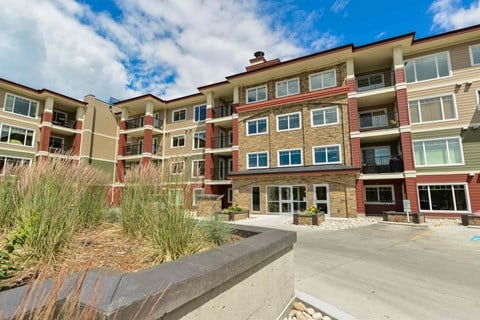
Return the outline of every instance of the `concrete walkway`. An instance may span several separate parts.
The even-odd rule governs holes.
[[[297,231],[298,240],[295,249],[295,267],[296,289],[332,305],[360,319],[473,319],[480,318],[480,241],[475,240],[480,230],[457,226],[446,226],[435,228],[416,228],[408,226],[377,224],[339,231],[325,231],[313,228],[294,226],[288,222],[293,218],[286,216],[253,216],[253,218],[240,223],[245,224]]]

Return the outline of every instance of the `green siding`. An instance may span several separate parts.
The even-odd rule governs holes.
[[[35,159],[35,153],[28,153],[19,151],[15,151],[0,149],[0,156],[7,156],[23,158]]]
[[[471,128],[465,130],[459,129],[437,130],[435,131],[412,133],[412,141],[420,140],[460,136],[462,140],[462,144],[464,160],[465,165],[457,166],[447,166],[427,168],[416,168],[417,172],[437,172],[450,171],[448,172],[457,171],[477,171],[480,167],[480,129],[474,130]]]
[[[91,165],[95,168],[99,169],[103,171],[108,174],[112,179],[115,171],[115,164],[114,162],[92,159],[91,161]]]

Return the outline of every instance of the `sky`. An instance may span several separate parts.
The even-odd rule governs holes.
[[[226,76],[243,72],[256,51],[264,51],[267,59],[279,58],[283,61],[346,44],[362,45],[415,31],[417,39],[473,25],[480,24],[480,0],[382,0],[149,0],[0,0],[0,77],[38,89],[46,88],[82,100],[85,95],[92,94],[106,102],[112,97],[121,100],[148,93],[167,100],[198,92],[197,87],[225,80]]]

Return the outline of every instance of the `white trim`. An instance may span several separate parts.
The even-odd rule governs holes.
[[[6,91],[4,100],[3,109],[4,112],[14,114],[23,117],[31,119],[38,119],[38,113],[40,108],[40,104],[39,101],[28,98],[18,95],[8,92],[7,93]],[[15,106],[15,101],[18,97],[19,98],[30,101],[29,102],[29,112],[31,107],[31,102],[35,102],[37,104],[35,114],[35,116],[33,117],[14,112]],[[14,97],[13,105],[12,107],[12,111],[9,111],[5,109],[8,95]]]
[[[312,146],[312,164],[316,165],[320,165],[337,164],[342,163],[342,151],[341,144],[334,144],[330,145]],[[327,151],[328,147],[338,147],[339,161],[332,162],[328,162],[328,153]],[[323,162],[316,162],[315,159],[315,149],[317,149],[318,148],[325,148],[327,153],[326,152],[326,156],[327,162],[321,163]]]
[[[172,135],[170,141],[171,139],[171,143],[170,146],[172,149],[185,147],[186,145],[186,135],[184,134],[180,134],[182,135]],[[184,142],[182,146],[174,146],[173,144],[174,138],[178,138],[176,137],[183,137],[183,140]]]
[[[417,183],[416,190],[417,188],[418,207],[420,212],[451,212],[453,213],[457,212],[466,213],[471,212],[470,197],[468,183],[458,182],[447,182],[443,183]],[[465,194],[466,198],[467,210],[422,210],[421,207],[419,192],[419,186],[427,186],[428,188],[429,202],[430,208],[431,206],[431,201],[430,188],[429,186],[438,186],[440,185],[445,186],[450,186],[461,185],[465,186]],[[452,192],[453,198],[453,200],[455,200],[455,192]],[[454,201],[454,207],[456,208],[456,201]]]
[[[194,178],[204,178],[205,176],[205,159],[195,159],[191,161],[191,177]],[[203,162],[204,164],[204,174],[202,175],[194,175],[195,169],[195,162]]]
[[[396,204],[395,199],[395,190],[394,185],[364,185],[364,202],[365,204],[380,205],[394,205]],[[366,188],[377,188],[377,196],[379,200],[379,188],[382,188],[380,187],[388,188],[386,187],[390,188],[391,193],[393,202],[371,202],[367,201],[366,196]]]
[[[457,166],[462,166],[466,163],[464,163],[464,159],[463,146],[461,137],[457,136],[452,136],[454,137],[449,137],[435,138],[416,140],[412,140],[412,148],[413,156],[415,164],[415,167],[419,168],[434,167]],[[457,139],[459,142],[461,161],[461,163],[450,163],[450,154],[450,153],[447,146],[447,153],[448,161],[449,163],[445,164],[437,164],[431,165],[427,164],[421,165],[416,163],[415,158],[415,143],[422,143],[423,159],[426,164],[426,153],[425,146],[424,142],[433,141],[444,141],[449,140],[451,139]]]
[[[478,89],[476,90],[477,96],[476,94],[477,102],[477,110],[480,111],[480,89]]]
[[[471,66],[479,66],[480,64],[480,62],[478,63],[474,63],[473,58],[473,53],[472,48],[477,47],[478,47],[480,53],[480,44],[477,44],[469,46],[469,53]],[[479,55],[479,59],[480,61],[480,56]]]
[[[252,212],[260,212],[261,210],[261,187],[259,186],[251,186],[250,195],[250,199],[251,199],[250,203],[251,207],[250,208]],[[258,207],[259,205],[259,210],[254,210],[253,205],[253,188],[258,188],[259,196],[259,200]]]
[[[303,164],[303,149],[301,148],[294,148],[290,149],[285,149],[277,150],[277,166],[280,167],[291,167],[302,166]],[[291,159],[291,155],[290,152],[293,151],[297,151],[299,150],[300,152],[300,157],[301,163],[299,164],[295,164],[281,165],[280,162],[280,152],[283,152],[288,151],[289,153],[289,163]]]
[[[268,100],[268,90],[267,85],[260,85],[262,86],[258,86],[246,89],[245,102],[246,104],[250,104],[262,101],[264,101]],[[255,101],[248,101],[248,92],[251,90],[255,90],[256,92],[256,97]],[[265,99],[258,100],[258,90],[264,88],[265,90]]]
[[[197,105],[193,106],[193,122],[196,123],[201,122],[205,122],[207,118],[206,113],[207,113],[206,109],[207,111],[207,105],[205,104],[199,104],[201,105]],[[195,120],[195,111],[198,107],[199,108],[204,106],[205,108],[205,119],[201,120]]]
[[[281,114],[276,116],[276,131],[278,132],[282,132],[296,130],[302,129],[302,113],[300,112],[291,112],[293,113]],[[290,128],[290,116],[297,114],[299,115],[299,127],[297,128]],[[288,124],[289,128],[285,129],[279,129],[279,117],[284,117],[287,116],[288,118]]]
[[[339,110],[338,105],[331,105],[331,106],[314,109],[310,110],[310,121],[311,127],[322,127],[326,126],[339,124],[340,118],[339,114]],[[332,123],[316,124],[315,125],[313,121],[314,117],[313,114],[315,111],[319,111],[322,110],[324,115],[324,122],[326,122],[325,119],[326,121],[325,113],[327,109],[332,109],[335,108],[336,110],[336,122]]]
[[[265,134],[268,134],[269,129],[268,118],[269,117],[261,117],[263,118],[258,118],[251,120],[246,121],[246,136],[253,136]],[[264,132],[258,133],[249,133],[249,123],[252,122],[257,122],[261,120],[266,120],[266,131]],[[258,123],[256,123],[257,132],[258,132]]]
[[[278,98],[290,96],[295,95],[300,93],[300,78],[298,77],[294,78],[292,78],[279,81],[278,80],[275,84],[275,97]],[[297,87],[296,85],[297,91],[296,93],[289,93],[288,90],[288,83],[296,80],[297,82]],[[287,88],[287,94],[283,95],[278,95],[278,85],[281,84],[286,84]]]
[[[454,93],[450,93],[446,94],[429,96],[418,98],[408,100],[408,112],[410,123],[411,125],[415,125],[435,123],[458,120],[458,112],[457,108],[456,97]],[[438,120],[426,121],[422,121],[420,100],[435,99],[435,97],[439,99],[441,107],[441,114],[443,119]],[[452,101],[454,109],[454,118],[445,119],[443,97],[448,97],[452,97]],[[410,103],[412,102],[416,102],[419,112],[418,114],[420,122],[413,122],[411,118],[411,114]]]
[[[269,152],[267,151],[261,151],[257,152],[254,152],[246,153],[246,161],[247,169],[256,169],[265,168],[269,168]],[[267,164],[266,166],[262,166],[250,167],[249,164],[249,155],[259,155],[261,154],[266,154],[267,156]],[[258,163],[258,157],[257,159],[257,165]]]
[[[181,122],[186,121],[187,119],[187,108],[178,108],[180,109],[176,109],[172,110],[172,123]],[[176,111],[177,112],[180,112],[183,111],[185,112],[185,118],[183,119],[178,120],[174,120],[175,116]]]
[[[337,80],[336,73],[336,69],[334,68],[335,69],[331,69],[320,72],[314,73],[309,75],[309,91],[315,91],[328,88],[335,87],[337,86]],[[312,89],[311,82],[312,84],[311,78],[317,76],[322,75],[331,72],[333,71],[334,77],[334,85],[332,86],[323,86],[319,88]],[[323,79],[322,82],[323,84]]]
[[[437,58],[435,59],[436,63],[436,65],[437,77],[423,80],[416,80],[417,79],[417,75],[415,63],[413,63],[413,66],[415,81],[409,82],[408,83],[408,78],[406,72],[406,66],[405,69],[405,82],[408,84],[418,83],[422,83],[428,81],[451,77],[452,75],[452,71],[450,57],[449,51],[448,50],[446,51],[438,52],[431,54],[421,56],[409,59],[404,61],[405,67],[408,62],[415,61],[419,59],[426,58],[443,54],[447,53],[447,63],[449,74],[446,76],[439,77],[438,74],[438,67]]]

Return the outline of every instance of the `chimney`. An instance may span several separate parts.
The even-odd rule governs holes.
[[[272,65],[280,63],[280,59],[275,59],[268,61],[264,58],[265,54],[263,51],[256,51],[254,54],[254,58],[249,60],[250,64],[250,65],[246,67],[246,71],[250,71],[266,67]]]
[[[266,62],[266,60],[264,56],[265,55],[263,51],[256,51],[254,54],[254,58],[249,60],[250,61],[250,65],[253,65],[261,63]]]

